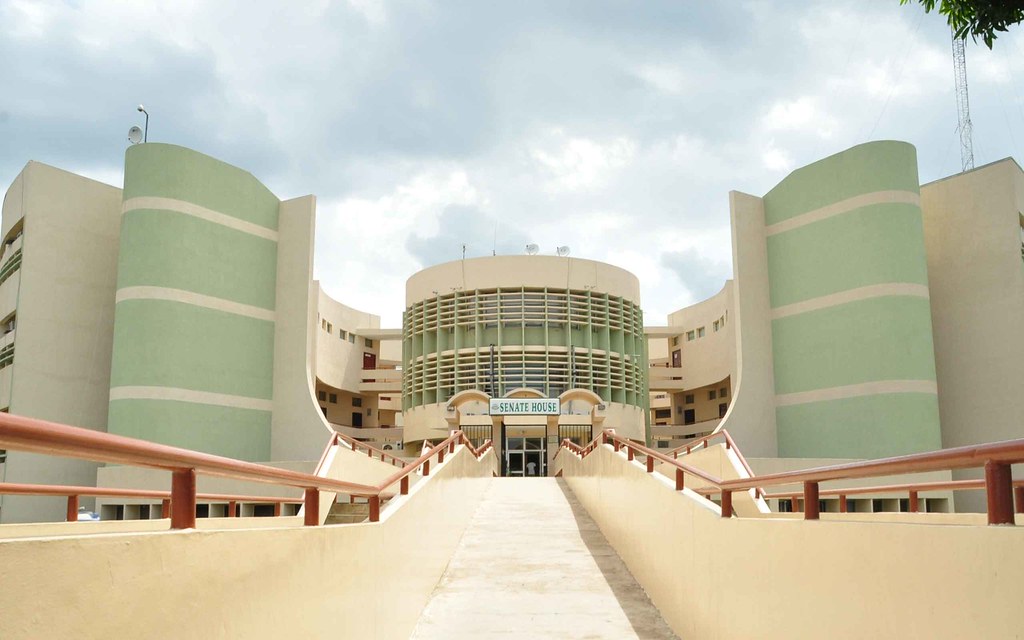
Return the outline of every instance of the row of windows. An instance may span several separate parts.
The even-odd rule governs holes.
[[[685,332],[685,337],[686,341],[692,341],[706,336],[706,327],[702,326]],[[721,317],[713,322],[712,326],[714,332],[717,332],[724,328],[728,314],[727,310]],[[672,338],[672,346],[678,346],[680,341],[680,336],[676,336]]]
[[[337,404],[338,400],[338,395],[335,393],[330,393],[322,390],[318,392],[318,399],[322,402],[327,402],[331,404]],[[362,407],[362,398],[358,397],[352,397],[352,407]]]
[[[724,398],[728,397],[728,387],[723,387],[719,389],[712,389],[708,391],[708,400],[714,400],[717,398]],[[695,394],[686,394],[684,398],[684,404],[694,404],[695,398]]]
[[[339,328],[338,331],[338,337],[342,340],[348,340],[351,344],[356,344],[357,335],[353,332],[348,332]],[[325,319],[321,317],[321,329],[330,335],[333,335],[334,329],[333,324]],[[364,338],[364,343],[366,347],[371,348],[374,346],[374,341],[368,338]]]

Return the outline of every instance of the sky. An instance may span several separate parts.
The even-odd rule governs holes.
[[[121,187],[128,127],[143,124],[140,103],[150,112],[149,139],[193,148],[252,172],[282,200],[312,193],[318,198],[315,273],[327,293],[344,304],[381,316],[383,326],[400,327],[406,279],[421,268],[462,257],[523,253],[526,243],[536,243],[545,255],[569,245],[572,256],[610,262],[639,276],[646,325],[664,324],[668,313],[713,295],[732,274],[728,202],[730,189],[761,196],[798,167],[871,139],[900,139],[916,145],[922,183],[956,173],[961,167],[949,30],[942,16],[893,0],[711,2],[695,1],[520,0],[516,2],[355,0],[328,2],[197,1],[151,2],[0,0],[0,190],[5,190],[27,161],[33,159]],[[999,36],[992,51],[968,40],[967,63],[976,165],[1024,153],[1024,26]]]

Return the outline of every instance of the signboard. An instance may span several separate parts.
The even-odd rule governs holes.
[[[489,415],[559,415],[560,405],[558,398],[548,399],[544,398],[501,398],[497,399],[490,399]]]

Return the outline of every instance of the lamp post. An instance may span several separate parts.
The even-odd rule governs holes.
[[[145,118],[144,135],[143,142],[148,142],[148,125],[149,115],[144,106],[140,104],[137,108],[138,111],[145,114]]]

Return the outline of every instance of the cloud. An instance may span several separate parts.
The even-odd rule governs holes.
[[[732,277],[731,263],[707,257],[694,248],[689,248],[678,251],[665,253],[661,258],[662,265],[673,272],[692,295],[695,301],[703,300],[718,292],[726,280]]]
[[[94,0],[71,3],[0,0],[0,77],[0,184],[8,184],[30,158],[118,183],[128,127],[141,122],[135,106],[142,101],[151,112],[150,139],[188,146],[249,170],[283,199],[314,192],[319,198],[316,271],[325,289],[342,302],[383,316],[386,325],[400,322],[405,279],[426,264],[459,257],[464,240],[471,255],[487,255],[496,221],[511,253],[532,240],[545,248],[570,244],[574,256],[612,262],[641,276],[645,312],[656,318],[718,289],[730,259],[728,191],[764,194],[795,168],[871,138],[899,138],[916,144],[923,182],[958,170],[953,134],[956,120],[948,28],[940,15],[922,15],[920,6],[846,1],[700,3],[657,0],[637,6],[606,0],[507,3],[364,0],[308,3],[294,7],[261,1],[142,3]],[[1024,156],[1021,109],[1022,37],[1015,30],[997,40],[995,51],[967,45],[978,163],[1010,155]],[[678,280],[680,260],[686,262],[686,280]]]

